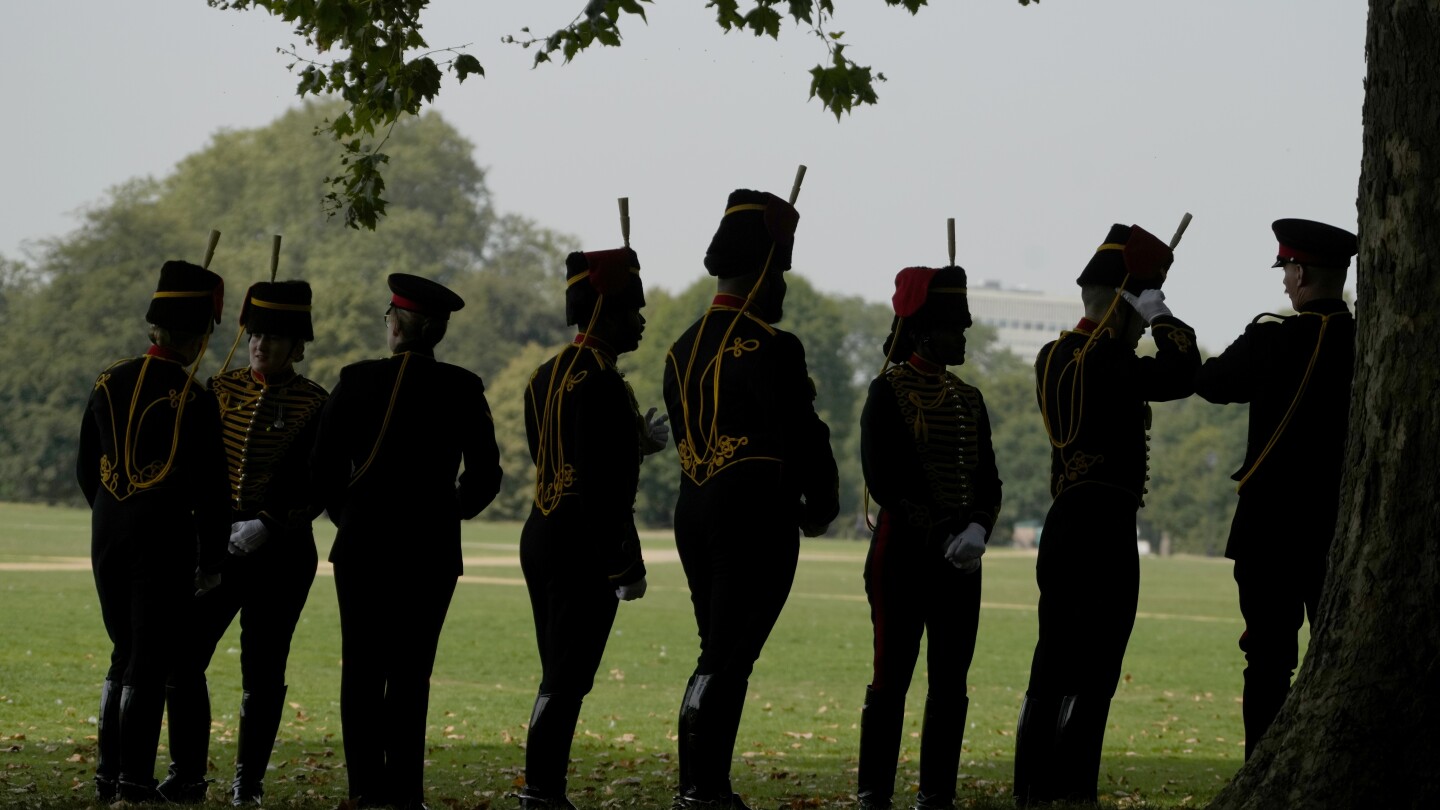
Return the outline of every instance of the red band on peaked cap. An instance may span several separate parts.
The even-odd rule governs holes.
[[[392,298],[391,302],[393,306],[409,310],[428,315],[433,313],[420,303],[404,297],[398,294],[392,293]]]
[[[895,281],[895,291],[892,297],[892,304],[895,314],[900,317],[911,317],[925,304],[928,294],[929,284],[938,271],[934,268],[922,267],[907,267],[898,272]]]
[[[1336,263],[1335,257],[1326,257],[1298,249],[1281,243],[1278,247],[1277,264],[1291,263],[1328,265]],[[1347,257],[1344,261],[1344,266],[1348,266],[1349,261]]]

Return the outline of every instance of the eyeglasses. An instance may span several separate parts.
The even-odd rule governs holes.
[[[393,312],[394,307],[391,304],[385,311],[383,315],[383,320],[387,327],[389,323],[389,319]]]

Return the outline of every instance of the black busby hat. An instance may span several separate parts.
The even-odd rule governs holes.
[[[782,271],[790,269],[794,234],[800,216],[795,208],[784,200],[768,192],[740,189],[729,194],[726,210],[707,250],[704,263],[709,274],[722,278],[733,278],[757,273],[767,268]]]
[[[268,334],[286,336],[305,341],[313,340],[311,309],[312,292],[307,282],[299,280],[288,280],[277,282],[257,282],[250,287],[243,302],[238,323],[252,334]]]
[[[640,279],[640,265],[637,254],[630,247],[590,252],[571,252],[566,259],[567,286],[565,299],[567,324],[587,324],[591,318],[600,296],[605,296],[607,305],[638,310],[645,305],[643,286]]]
[[[168,329],[195,334],[206,334],[219,322],[223,307],[224,285],[221,276],[199,266],[181,260],[170,260],[162,265],[159,280],[146,314],[147,322]]]
[[[408,310],[440,320],[448,320],[450,313],[462,309],[465,301],[457,294],[439,283],[419,276],[403,273],[393,273],[388,276],[387,283],[392,293],[391,306]]]
[[[958,266],[949,266],[944,268],[910,267],[902,269],[896,276],[892,305],[895,314],[890,333],[883,347],[888,356],[907,355],[914,350],[914,335],[919,330],[929,328],[938,323],[959,323],[968,328],[971,318],[968,302],[966,271]]]
[[[1287,263],[1312,264],[1321,267],[1341,269],[1348,268],[1351,258],[1358,253],[1358,241],[1356,235],[1346,230],[1319,222],[1304,219],[1286,218],[1277,220],[1272,225],[1272,229],[1279,243],[1277,258],[1273,267],[1280,267]]]
[[[1095,285],[1119,287],[1123,281],[1125,290],[1135,294],[1147,289],[1158,289],[1163,285],[1174,257],[1173,251],[1163,241],[1136,225],[1128,226],[1113,224],[1104,242],[1096,251],[1076,281],[1080,286]]]

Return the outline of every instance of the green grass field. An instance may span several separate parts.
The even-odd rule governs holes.
[[[97,703],[108,651],[88,563],[88,511],[0,504],[0,765],[0,806],[85,806],[91,794]],[[1101,773],[1102,804],[1118,807],[1204,806],[1242,762],[1240,621],[1228,562],[1190,558],[1144,559],[1139,614],[1110,718]],[[752,678],[733,771],[736,788],[757,808],[844,807],[853,803],[859,709],[869,675],[870,629],[861,580],[864,543],[807,540],[792,596]],[[515,806],[506,796],[522,773],[525,726],[538,680],[538,661],[518,557],[519,525],[472,523],[465,526],[466,573],[451,606],[436,665],[429,717],[428,802],[458,810]],[[675,715],[698,648],[684,577],[666,534],[645,538],[651,589],[642,601],[622,605],[594,691],[587,700],[572,754],[571,795],[579,807],[668,807],[675,780]],[[1036,634],[1034,555],[998,550],[987,554],[980,636],[969,680],[971,707],[962,768],[962,807],[1008,808],[1014,726]],[[267,781],[267,804],[330,807],[346,794],[338,702],[340,643],[333,580],[323,562],[297,633],[289,667],[290,707]],[[209,674],[214,712],[211,776],[226,785],[232,775],[239,687],[238,623],[222,642]],[[914,789],[924,682],[918,672],[912,690],[900,774]],[[318,524],[322,559],[331,539],[329,524]],[[223,799],[220,787],[211,789],[212,804]]]

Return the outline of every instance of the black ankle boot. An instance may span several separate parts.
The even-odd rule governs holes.
[[[232,785],[232,805],[261,804],[263,797],[263,782],[283,714],[287,686],[283,685],[270,691],[242,692],[239,716],[239,735],[234,778]]]

